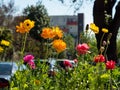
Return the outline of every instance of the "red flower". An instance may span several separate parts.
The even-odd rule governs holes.
[[[111,70],[115,68],[115,61],[111,60],[112,61],[107,61],[106,64],[106,69],[110,69]]]
[[[89,46],[85,43],[81,44],[78,44],[76,47],[77,52],[78,50],[78,54],[86,54],[89,48]]]
[[[99,62],[105,62],[105,57],[101,54],[102,55],[98,55],[94,57],[94,62],[98,63]]]
[[[68,60],[64,60],[63,63],[65,67],[72,67],[72,65],[70,61]]]

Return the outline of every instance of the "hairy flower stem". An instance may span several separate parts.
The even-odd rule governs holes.
[[[25,35],[23,45],[21,52],[21,56],[23,57],[23,55],[25,48],[27,37],[27,33],[25,33]]]
[[[103,38],[105,34],[106,33],[103,33],[103,34],[100,41],[100,48],[102,45]]]
[[[49,58],[47,57],[49,49],[49,45],[47,44],[49,44],[49,40],[47,40],[46,49],[46,51],[45,58]],[[50,55],[50,57],[51,57],[51,56]]]
[[[23,46],[21,50],[21,54],[20,59],[22,60],[24,54],[25,46],[27,38],[27,33],[25,33],[24,39]],[[21,88],[21,84],[19,84],[19,89],[22,90]],[[22,78],[21,76],[20,83],[22,79]],[[20,69],[20,66],[17,67]]]
[[[108,44],[107,44],[104,52],[104,56],[105,56],[108,48]]]
[[[107,40],[107,44],[104,52],[104,56],[105,56],[108,48],[109,42],[111,38],[111,36],[113,35],[109,34]]]

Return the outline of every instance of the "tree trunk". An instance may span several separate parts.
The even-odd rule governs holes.
[[[110,43],[109,45],[106,53],[108,60],[113,60],[117,62],[117,44],[116,42],[118,30],[120,26],[120,11],[119,13],[120,9],[120,0],[116,7],[116,12],[113,18],[112,15],[112,10],[114,5],[116,1],[117,0],[107,0],[107,2],[106,4],[105,2],[106,0],[95,0],[93,10],[93,20],[97,27],[98,25],[99,29],[99,34],[96,34],[97,46],[98,50],[99,50],[101,46],[100,45],[101,38],[103,34],[104,33],[100,30],[103,28],[107,28],[109,31],[110,32],[106,34],[105,35],[102,41],[106,41],[108,34],[111,33],[112,33],[111,40],[110,38]],[[112,16],[106,19],[106,15]]]

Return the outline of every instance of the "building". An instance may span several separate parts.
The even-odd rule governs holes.
[[[70,15],[72,16],[68,15],[56,16],[50,16],[50,25],[54,26],[58,26],[65,32],[70,34],[74,37],[77,38],[79,35],[82,30],[83,32],[84,24],[84,14],[82,13],[77,14],[79,15],[72,15],[74,16]]]

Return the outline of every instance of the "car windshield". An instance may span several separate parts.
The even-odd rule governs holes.
[[[0,64],[0,75],[10,75],[11,73],[12,65],[8,64]]]

